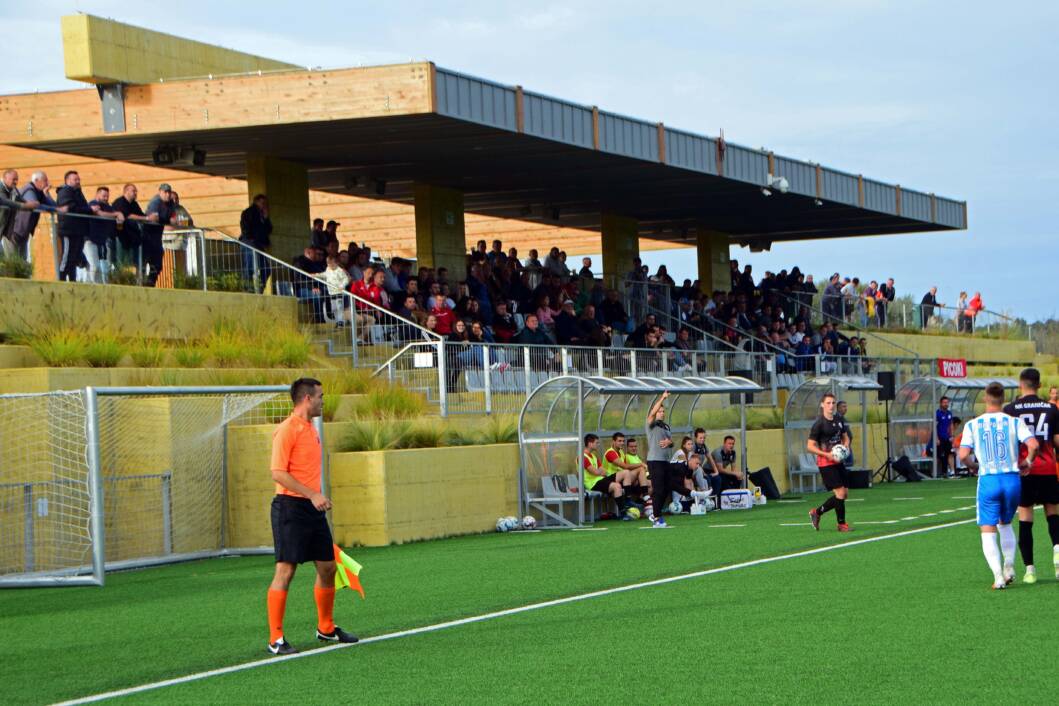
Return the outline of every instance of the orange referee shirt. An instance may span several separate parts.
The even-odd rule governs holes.
[[[316,430],[310,422],[292,414],[277,426],[273,434],[271,469],[287,471],[299,482],[317,493],[321,492],[321,468],[322,452],[320,440]],[[276,494],[297,497],[304,497],[276,483]]]

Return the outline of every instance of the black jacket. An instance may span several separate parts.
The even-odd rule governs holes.
[[[58,207],[68,206],[67,214],[93,215],[81,189],[64,185],[57,190],[57,203]],[[83,217],[69,216],[59,213],[58,232],[59,237],[87,238],[89,230],[89,220]]]
[[[252,204],[242,212],[240,219],[240,235],[239,240],[261,250],[267,250],[270,246],[270,235],[272,231],[272,225],[270,219],[262,214],[261,210],[257,206]]]

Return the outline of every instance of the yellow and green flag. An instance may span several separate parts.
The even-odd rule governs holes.
[[[334,552],[337,568],[335,584],[336,589],[349,588],[359,593],[364,600],[365,594],[359,579],[359,574],[362,566],[350,557],[336,544],[334,544]]]

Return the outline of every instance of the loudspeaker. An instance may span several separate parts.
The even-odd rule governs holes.
[[[909,482],[920,482],[921,478],[914,468],[907,455],[903,455],[892,463],[892,468]]]
[[[847,487],[854,489],[866,489],[871,487],[871,470],[851,470],[847,472]]]
[[[749,369],[743,370],[728,370],[727,375],[735,377],[742,377],[752,381],[753,379],[753,371]],[[734,393],[730,395],[730,404],[738,406],[740,400],[740,394]],[[745,396],[746,404],[752,404],[754,395],[748,392]]]
[[[757,471],[749,473],[749,479],[762,490],[763,495],[770,500],[777,500],[782,498],[769,467],[765,467]]]
[[[895,373],[891,371],[881,371],[877,373],[877,382],[882,388],[878,393],[878,401],[893,401],[895,398]]]

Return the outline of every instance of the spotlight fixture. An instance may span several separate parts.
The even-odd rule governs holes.
[[[823,201],[818,198],[817,198],[813,200],[813,205],[819,207],[823,205]]]
[[[785,177],[768,174],[767,183],[767,187],[774,188],[781,193],[786,193],[789,189],[789,182]]]
[[[761,194],[766,197],[770,197],[772,195],[772,191],[767,187],[762,187],[760,190]]]

